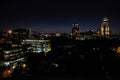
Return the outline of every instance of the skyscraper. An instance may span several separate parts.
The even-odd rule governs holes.
[[[102,21],[100,31],[100,35],[103,37],[109,37],[110,33],[109,21],[107,17],[104,17]]]
[[[79,37],[80,36],[79,25],[80,24],[75,23],[73,24],[72,25],[72,33],[73,37]]]

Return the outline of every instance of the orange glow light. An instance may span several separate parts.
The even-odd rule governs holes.
[[[8,30],[8,33],[11,34],[12,32],[12,30]]]

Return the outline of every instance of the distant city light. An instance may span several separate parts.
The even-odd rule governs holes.
[[[52,64],[52,65],[57,68],[58,66],[59,68],[59,65],[55,63]]]

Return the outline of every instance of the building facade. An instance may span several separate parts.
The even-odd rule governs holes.
[[[33,53],[37,53],[44,52],[46,53],[50,51],[51,49],[50,41],[48,40],[38,40],[30,39],[26,39],[28,40],[24,40],[23,39],[22,44],[29,44],[30,46],[29,45],[28,50],[31,49]]]
[[[0,43],[0,57],[1,55],[0,60],[0,66],[3,66],[7,68],[13,68],[14,67],[15,68],[17,66],[21,66],[23,62],[24,64],[25,60],[25,53],[23,49],[21,48],[24,46],[16,44],[4,43]]]

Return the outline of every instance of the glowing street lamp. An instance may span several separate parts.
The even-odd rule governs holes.
[[[8,34],[12,34],[12,30],[8,30]]]
[[[25,69],[27,65],[25,64],[24,64],[21,66]]]

